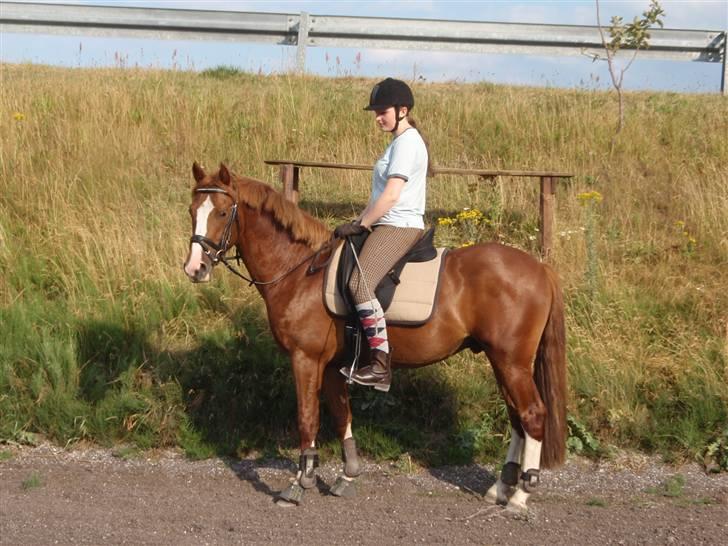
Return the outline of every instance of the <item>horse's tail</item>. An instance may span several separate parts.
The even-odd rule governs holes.
[[[541,464],[545,469],[560,466],[565,461],[566,435],[566,409],[567,393],[566,356],[565,352],[566,344],[563,295],[557,275],[553,269],[544,264],[550,283],[552,295],[552,301],[549,316],[537,350],[534,375],[538,390],[547,410],[547,414],[544,425],[544,437],[542,445]]]

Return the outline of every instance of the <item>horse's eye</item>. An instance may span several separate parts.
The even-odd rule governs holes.
[[[221,210],[220,215],[224,217],[225,215],[226,217],[227,213],[226,211],[222,211]]]

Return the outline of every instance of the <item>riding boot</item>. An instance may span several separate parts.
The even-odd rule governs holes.
[[[371,363],[370,365],[355,372],[351,375],[351,380],[359,384],[366,386],[371,386],[378,390],[385,392],[389,391],[392,377],[391,366],[391,354],[377,349],[371,349]]]

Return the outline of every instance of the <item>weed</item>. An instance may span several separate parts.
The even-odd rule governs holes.
[[[567,447],[571,453],[595,456],[600,454],[602,449],[598,440],[586,428],[583,424],[578,421],[571,415],[567,415],[568,430]]]
[[[0,450],[0,462],[8,461],[9,460],[13,458],[13,453],[9,450]]]
[[[597,206],[602,202],[603,198],[602,194],[597,191],[593,190],[592,191],[580,193],[577,197],[580,202],[584,207],[586,216],[584,233],[587,253],[585,278],[588,289],[591,295],[595,295],[599,288],[599,267],[597,251],[597,227],[598,217]]]
[[[39,488],[43,485],[40,474],[34,471],[27,478],[22,481],[21,486],[24,491],[28,491],[34,489]]]
[[[137,458],[141,456],[142,452],[137,446],[131,445],[124,444],[116,446],[112,449],[112,456],[125,460],[133,459]]]
[[[673,498],[681,497],[684,494],[685,478],[682,474],[677,474],[668,478],[659,485],[659,486],[647,488],[646,492],[656,495]]]
[[[715,473],[722,471],[728,471],[728,428],[727,428],[708,443],[703,452],[703,460],[707,471]]]
[[[591,498],[586,501],[586,505],[589,506],[601,507],[603,508],[607,506],[607,502],[604,499],[600,498]]]

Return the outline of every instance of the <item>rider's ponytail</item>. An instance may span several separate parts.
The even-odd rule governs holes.
[[[425,144],[428,154],[427,177],[433,178],[436,173],[434,167],[434,163],[433,163],[429,145],[427,140],[420,129],[418,128],[415,120],[412,116],[408,114],[407,116],[407,120],[410,126],[417,129]]]

